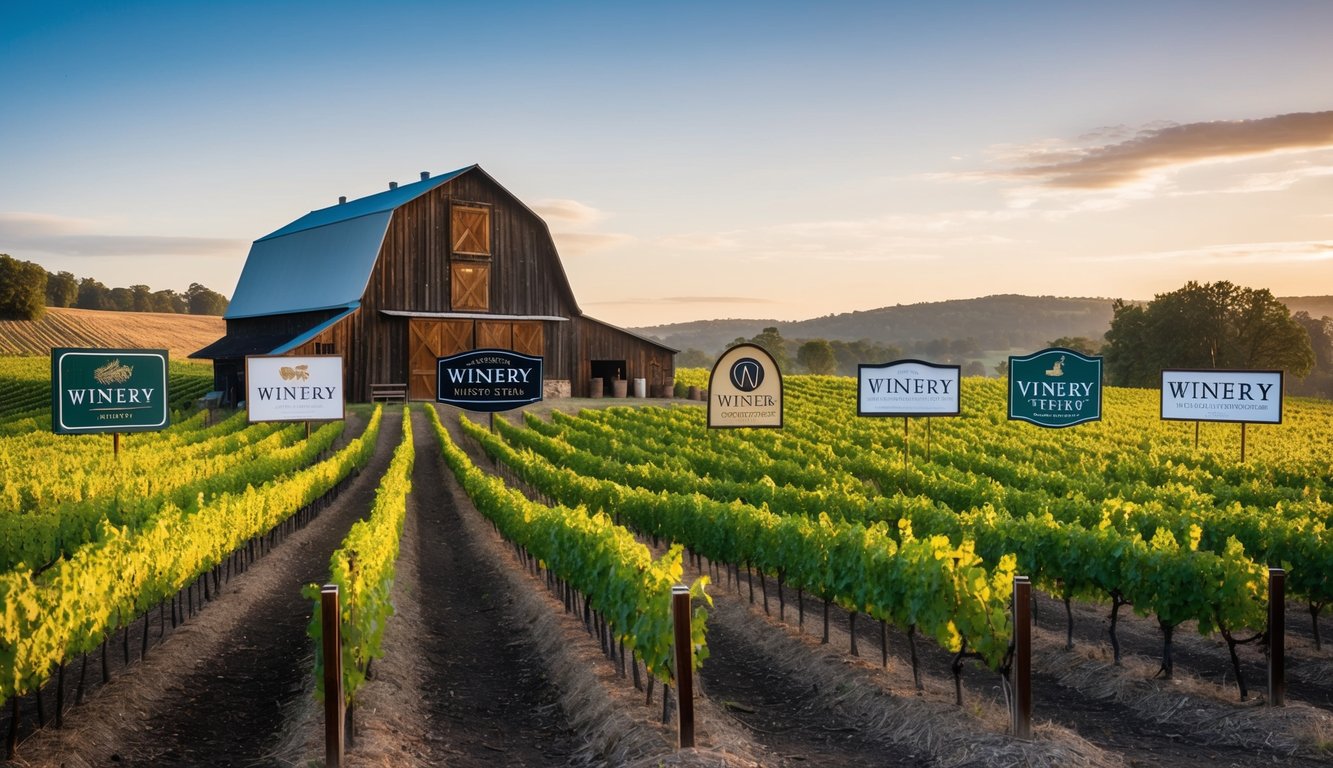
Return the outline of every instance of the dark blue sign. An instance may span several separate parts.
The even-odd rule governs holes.
[[[473,411],[486,412],[505,411],[543,400],[543,358],[523,354],[508,350],[483,349],[464,352],[451,356],[437,359],[437,401]]]

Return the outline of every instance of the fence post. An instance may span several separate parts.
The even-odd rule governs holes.
[[[693,652],[690,619],[690,610],[691,600],[689,590],[685,585],[675,585],[672,590],[672,603],[675,645],[676,677],[679,723],[679,749],[694,748],[693,669]]]
[[[336,584],[326,584],[321,588],[322,652],[324,661],[325,737],[326,768],[341,768],[344,754],[344,724],[341,657],[339,589]]]
[[[1032,737],[1031,724],[1032,702],[1031,675],[1031,589],[1030,578],[1023,576],[1014,576],[1013,599],[1013,625],[1015,648],[1011,671],[1011,680],[1014,692],[1013,717],[1012,724],[1014,738],[1030,741]]]
[[[1281,568],[1269,567],[1269,614],[1268,618],[1269,646],[1268,670],[1269,706],[1278,707],[1285,706],[1285,626],[1285,571]]]

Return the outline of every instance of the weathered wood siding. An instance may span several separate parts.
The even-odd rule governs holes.
[[[624,378],[628,381],[638,378],[645,378],[650,397],[660,386],[672,384],[674,377],[674,353],[608,324],[585,317],[578,317],[574,323],[579,340],[578,352],[579,370],[573,380],[573,393],[578,396],[587,396],[592,362],[600,360],[623,360],[625,364]]]
[[[371,383],[410,383],[411,352],[408,317],[384,315],[383,310],[434,313],[469,311],[450,306],[450,259],[489,265],[489,295],[485,314],[560,317],[566,321],[542,321],[540,334],[528,333],[529,344],[541,344],[547,380],[569,380],[574,394],[586,395],[591,359],[625,360],[627,379],[646,378],[650,386],[672,381],[672,353],[622,330],[581,317],[549,230],[539,217],[479,169],[459,176],[394,211],[359,309],[291,354],[316,354],[319,344],[333,344],[333,353],[344,356],[349,401],[368,401]],[[452,257],[451,207],[455,202],[489,210],[489,257],[475,252],[485,249],[484,238],[465,237],[470,253]],[[247,333],[269,333],[289,327],[294,333],[311,328],[312,313],[288,316],[280,315],[228,322],[229,334],[235,323],[243,323]]]

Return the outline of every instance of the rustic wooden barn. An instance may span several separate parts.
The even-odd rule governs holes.
[[[315,211],[254,242],[226,315],[226,336],[190,356],[214,361],[215,385],[230,403],[243,397],[244,356],[263,354],[341,354],[344,358],[348,399],[368,401],[376,385],[404,384],[411,399],[434,399],[436,358],[472,349],[508,349],[545,358],[546,397],[589,396],[591,383],[600,379],[606,395],[613,392],[613,379],[645,379],[649,395],[668,394],[674,377],[674,348],[585,316],[579,308],[546,223],[480,168],[476,165],[402,186],[392,185],[388,191]]]

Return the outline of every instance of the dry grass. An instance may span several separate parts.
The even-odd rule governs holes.
[[[225,323],[220,316],[183,315],[164,313],[140,313],[88,310],[71,308],[48,308],[43,318],[36,321],[0,320],[0,355],[23,356],[47,356],[54,347],[113,347],[167,349],[172,360],[183,360],[190,354],[219,339],[225,332]]]

